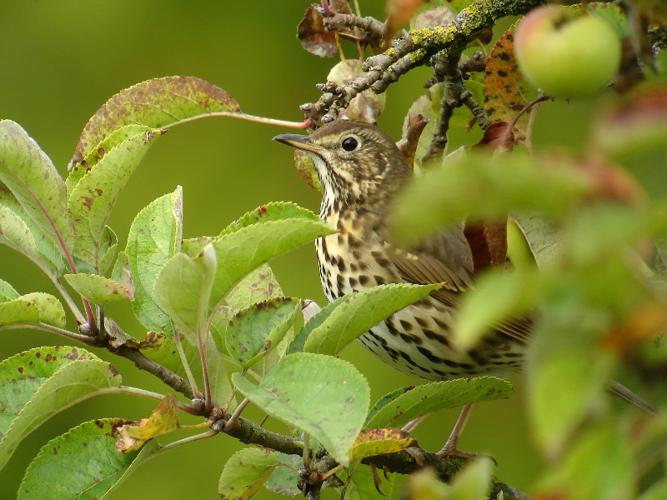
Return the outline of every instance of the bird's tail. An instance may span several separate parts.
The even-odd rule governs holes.
[[[657,411],[656,407],[643,399],[621,383],[614,381],[612,381],[609,385],[608,389],[611,393],[632,404],[648,414],[655,415]]]

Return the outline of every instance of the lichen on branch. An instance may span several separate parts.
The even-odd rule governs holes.
[[[428,64],[434,54],[443,53],[438,57],[449,57],[458,60],[463,49],[485,29],[492,26],[496,20],[502,17],[522,14],[543,3],[545,0],[477,0],[463,10],[451,21],[443,26],[416,29],[395,40],[390,48],[381,54],[368,58],[364,64],[364,72],[352,82],[337,86],[331,91],[325,92],[316,103],[310,103],[300,106],[306,116],[317,122],[326,123],[335,120],[357,94],[371,88],[375,93],[382,93],[387,87],[413,68],[422,65]]]

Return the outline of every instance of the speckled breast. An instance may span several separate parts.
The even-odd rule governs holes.
[[[428,379],[437,380],[502,371],[507,368],[520,368],[523,354],[520,346],[500,335],[489,335],[477,348],[465,353],[453,350],[449,341],[448,336],[453,310],[431,296],[399,311],[372,328],[358,339],[363,345],[386,362],[398,369]],[[322,217],[339,231],[335,234],[316,240],[316,248],[321,282],[326,296],[330,302],[344,295],[387,283],[402,283],[398,271],[386,256],[382,241],[373,230],[373,221],[364,220],[364,213],[339,213],[323,210]]]

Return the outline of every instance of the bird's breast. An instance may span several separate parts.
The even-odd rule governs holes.
[[[325,294],[330,301],[347,294],[387,283],[401,282],[394,267],[386,256],[381,237],[373,228],[376,224],[375,217],[364,212],[352,210],[347,212],[333,212],[322,214],[325,221],[337,229],[337,233],[316,240],[316,247],[321,281]]]

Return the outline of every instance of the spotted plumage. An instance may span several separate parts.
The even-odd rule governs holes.
[[[522,361],[523,346],[526,336],[524,329],[511,325],[497,330],[473,350],[466,352],[455,351],[449,340],[451,325],[461,293],[470,287],[473,273],[473,262],[469,246],[460,227],[441,234],[416,248],[402,249],[392,244],[385,222],[394,197],[409,180],[412,173],[392,140],[375,126],[349,121],[339,121],[321,128],[308,137],[288,134],[279,136],[279,140],[306,151],[312,156],[324,189],[320,213],[321,218],[337,229],[336,233],[319,239],[315,242],[321,282],[327,299],[332,301],[344,295],[388,283],[443,283],[443,287],[418,303],[408,306],[372,328],[359,338],[362,344],[385,361],[399,369],[427,379],[437,380],[497,371],[502,368],[518,368]]]

